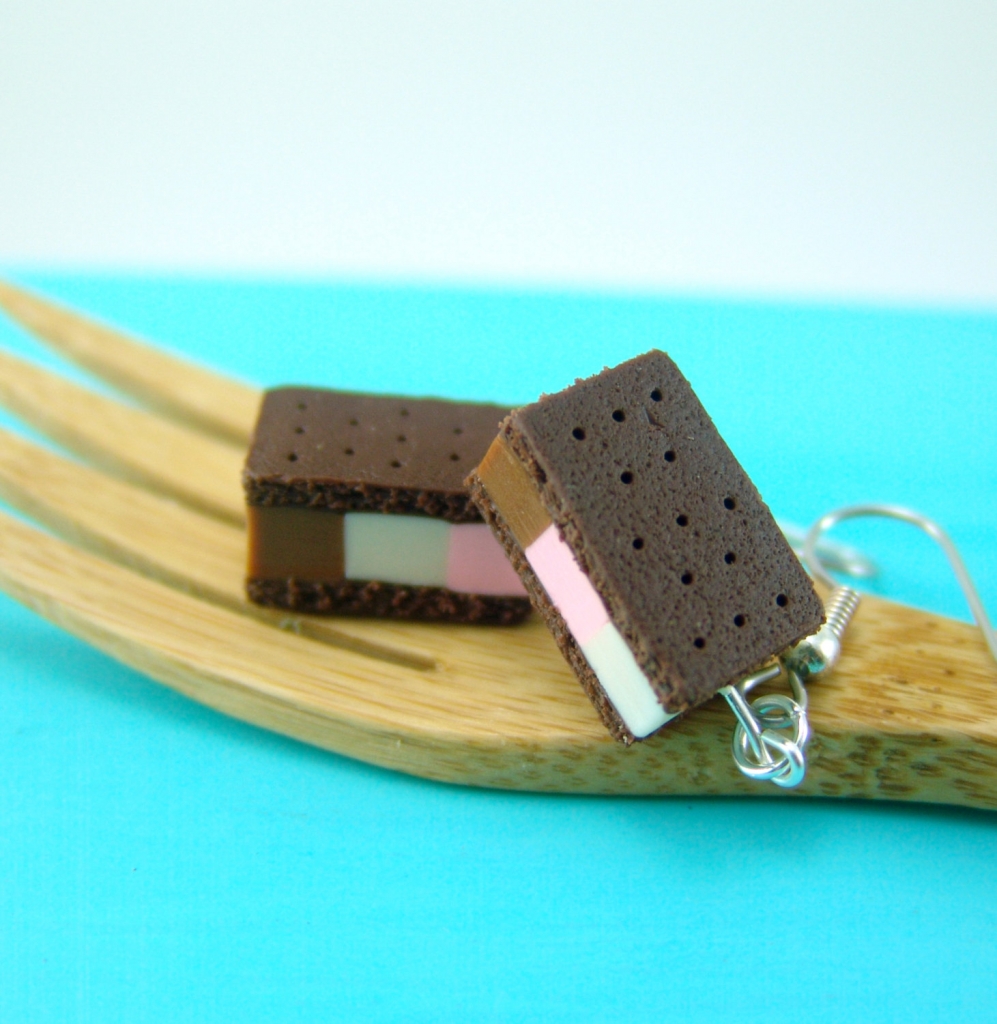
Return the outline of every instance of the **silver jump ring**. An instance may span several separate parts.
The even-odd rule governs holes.
[[[752,739],[740,721],[735,730],[732,745],[733,756],[740,770],[748,777],[759,780],[769,780],[784,788],[794,787],[802,781],[806,767],[804,750],[809,738],[809,724],[804,710],[796,701],[779,694],[764,695],[752,702],[751,707],[761,728],[759,737],[762,749],[762,757],[758,757],[753,749]],[[795,726],[792,738],[775,730]]]

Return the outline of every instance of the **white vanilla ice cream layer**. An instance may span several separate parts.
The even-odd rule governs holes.
[[[445,587],[454,591],[489,596],[525,596],[523,585],[488,526],[482,523],[456,524],[424,517],[373,513],[346,513],[344,517],[344,535],[345,579],[372,580],[400,585]]]

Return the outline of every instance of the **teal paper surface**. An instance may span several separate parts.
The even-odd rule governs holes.
[[[585,798],[474,791],[407,778],[309,748],[210,712],[119,665],[2,597],[0,614],[0,1021],[473,1021],[741,1020],[872,1021],[997,1020],[997,814],[927,806],[783,799]],[[832,507],[871,500],[910,505],[942,522],[959,546],[992,614],[997,610],[997,315],[797,306],[724,301],[367,286],[21,274],[16,280],[174,350],[263,385],[294,383],[520,403],[655,346],[670,351],[777,516],[805,524]],[[965,606],[940,551],[909,527],[877,523],[842,527],[837,535],[866,549],[882,565],[879,593],[965,619]],[[7,321],[0,321],[0,343],[52,366],[57,362]]]

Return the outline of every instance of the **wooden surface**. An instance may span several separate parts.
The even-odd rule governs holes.
[[[240,481],[243,453],[239,448],[209,439],[194,431],[97,394],[6,353],[0,352],[0,402],[26,422],[80,457],[180,501],[239,525],[245,521],[244,501]]]
[[[244,446],[255,421],[259,400],[258,390],[235,380],[205,372],[199,367],[145,345],[67,309],[42,301],[29,293],[0,281],[0,307],[29,331],[87,370],[169,418],[240,446]]]
[[[42,398],[64,382],[7,356],[0,369],[2,401],[103,470],[81,467],[12,435],[0,435],[0,492],[6,500],[73,543],[67,544],[4,516],[0,519],[0,584],[8,593],[122,661],[212,707],[281,733],[383,766],[446,781],[505,788],[583,792],[783,795],[787,792],[747,781],[734,767],[729,750],[733,719],[719,699],[628,749],[610,740],[542,625],[536,619],[510,629],[273,616],[247,605],[241,597],[242,534],[229,500],[239,478],[220,480],[218,466],[239,463],[233,439],[246,428],[249,388],[233,384],[245,403],[225,427],[204,428],[203,404],[232,393],[226,380],[156,351],[152,376],[141,370],[143,345],[4,285],[0,303],[55,346],[151,407],[168,410],[172,423],[149,413],[140,434],[106,429],[119,413],[118,403],[88,392],[46,407]],[[867,597],[850,629],[838,668],[811,686],[812,741],[808,778],[794,794],[918,800],[997,807],[997,670],[978,631],[972,626]],[[171,460],[192,469],[182,488],[157,472]],[[157,439],[159,459],[139,459],[149,434]],[[82,441],[76,418],[83,402],[92,423]]]

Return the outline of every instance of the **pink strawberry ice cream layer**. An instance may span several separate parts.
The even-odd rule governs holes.
[[[558,609],[579,645],[584,646],[609,620],[604,604],[577,563],[569,547],[560,537],[553,523],[526,549],[526,556],[552,601]]]
[[[446,586],[451,590],[488,596],[525,596],[526,592],[521,581],[509,562],[500,544],[486,524],[452,524],[450,528],[446,572]]]

